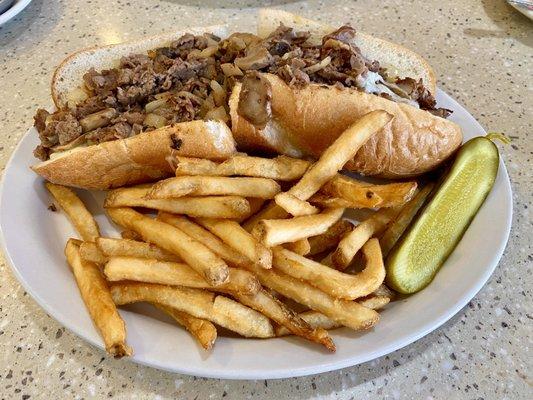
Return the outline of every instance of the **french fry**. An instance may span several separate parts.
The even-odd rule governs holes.
[[[285,192],[286,193],[281,193],[275,197],[275,201],[277,205],[295,217],[299,216],[303,216],[316,214],[320,212],[320,210],[309,203],[294,196],[289,193]]]
[[[205,319],[246,337],[268,338],[274,336],[273,328],[268,318],[256,311],[226,297],[199,289],[172,287],[164,285],[141,283],[113,283],[111,287],[111,292],[114,302],[118,305],[122,305],[137,302],[145,302],[156,303],[176,309],[201,319]]]
[[[315,329],[311,328],[305,321],[265,290],[262,290],[254,295],[235,295],[236,299],[243,304],[262,313],[278,324],[285,327],[290,332],[294,334],[305,338],[311,341],[321,344],[331,351],[335,351],[335,345],[327,332],[321,328]]]
[[[379,240],[382,248],[383,256],[386,257],[413,219],[420,209],[425,203],[427,198],[433,189],[434,183],[430,183],[425,186],[403,207],[398,215],[387,228]]]
[[[94,242],[82,242],[79,247],[79,252],[82,259],[98,264],[103,264],[107,261],[107,257],[105,256]]]
[[[353,226],[349,221],[341,219],[331,226],[327,231],[322,234],[308,238],[308,240],[310,247],[309,255],[315,255],[332,249],[337,246],[342,236],[351,230]]]
[[[319,192],[315,194],[309,199],[309,203],[317,206],[323,208],[337,208],[341,207],[346,208],[353,208],[351,202],[347,200],[335,197],[331,197],[327,195],[323,194]]]
[[[377,323],[379,319],[379,314],[374,311],[360,305],[356,302],[334,298],[309,284],[275,269],[266,270],[252,264],[247,264],[246,267],[249,271],[254,273],[259,279],[261,284],[279,293],[284,296],[310,308],[325,314],[336,322],[355,330],[369,329]]]
[[[145,196],[150,189],[133,187],[118,189],[109,192],[104,204],[105,208],[126,207],[143,207],[178,214],[183,214],[195,217],[232,218],[240,218],[250,214],[250,206],[246,198],[235,196],[193,197],[186,197],[175,199],[146,199]]]
[[[352,261],[355,255],[370,238],[377,235],[386,228],[389,223],[399,212],[398,208],[393,207],[379,210],[369,218],[359,224],[350,232],[343,237],[334,251],[331,256],[332,265],[339,270],[344,270]]]
[[[184,216],[179,216],[160,212],[157,218],[158,219],[173,226],[181,230],[194,239],[200,242],[219,256],[229,264],[237,267],[250,261],[246,257],[222,241],[216,236],[209,231]]]
[[[123,239],[127,239],[139,241],[143,239],[142,238],[140,235],[133,231],[129,230],[122,230],[120,234]]]
[[[223,284],[216,286],[208,284],[203,277],[186,264],[160,261],[153,259],[126,257],[111,257],[104,267],[104,273],[108,281],[114,282],[117,281],[128,280],[149,283],[155,283],[176,286],[180,286],[234,293],[253,294],[259,291],[260,285],[256,277],[248,271],[232,268],[229,269],[229,279]]]
[[[164,199],[177,198],[185,196],[213,196],[230,195],[246,197],[254,197],[266,199],[270,199],[280,192],[280,187],[278,183],[271,179],[265,178],[243,177],[224,177],[202,176],[182,176],[163,180],[155,184],[148,192],[145,197],[148,199]]]
[[[343,325],[331,319],[325,315],[319,312],[313,310],[309,310],[298,314],[309,326],[316,329],[320,328],[326,330],[336,329],[341,327]],[[275,328],[276,336],[280,337],[287,336],[293,334],[284,326],[278,326]]]
[[[79,248],[73,241],[69,240],[65,248],[65,255],[73,273],[81,295],[93,322],[100,333],[105,345],[106,351],[116,358],[132,355],[132,350],[126,343],[126,330],[125,325],[116,308],[110,293],[106,282],[98,266],[94,263],[82,259],[79,252]]]
[[[349,208],[353,210],[359,210],[364,211],[365,209],[360,209],[361,203],[354,203],[351,201],[342,198],[334,197],[330,197],[327,195],[321,193],[317,193],[310,198],[309,201],[312,204],[322,208],[339,208],[337,207]],[[400,208],[402,203],[397,203],[401,205],[394,206]],[[379,206],[378,209],[382,209]]]
[[[106,261],[111,257],[133,257],[153,259],[162,261],[181,262],[182,260],[179,256],[163,249],[153,244],[129,239],[120,239],[101,237],[96,240],[97,246],[106,259]]]
[[[385,270],[377,239],[372,239],[362,248],[366,259],[366,266],[364,270],[354,275],[346,274],[282,248],[277,247],[273,249],[273,264],[276,269],[295,278],[304,280],[333,297],[351,300],[363,297],[369,295],[381,285],[385,277]]]
[[[378,208],[400,206],[404,204],[412,198],[418,185],[415,181],[384,184],[377,185],[364,182],[343,175],[337,174],[321,188],[320,192],[331,198],[339,198],[347,201],[349,208]]]
[[[66,214],[84,241],[93,241],[100,236],[98,225],[93,217],[79,198],[72,190],[66,187],[48,182],[46,182],[45,186]]]
[[[302,200],[307,200],[314,194],[327,182],[332,179],[357,152],[371,136],[381,130],[393,117],[385,111],[381,110],[377,110],[366,114],[345,130],[322,154],[318,161],[312,165],[302,177],[288,192],[290,194]]]
[[[285,210],[280,207],[273,201],[271,201],[261,210],[256,214],[251,216],[249,219],[244,222],[243,227],[246,231],[251,232],[255,226],[260,220],[267,219],[281,219],[286,218],[289,214]]]
[[[282,181],[292,181],[300,178],[309,167],[311,163],[307,161],[288,157],[283,155],[272,159],[247,156],[234,156],[219,164],[212,161],[194,158],[176,157],[176,176],[200,175],[215,176],[244,176],[269,178]]]
[[[272,247],[281,244],[295,241],[317,235],[326,232],[328,228],[338,221],[342,216],[344,209],[339,208],[337,209],[330,209],[326,210],[320,214],[284,219],[262,220],[257,223],[254,228],[252,234],[268,247]]]
[[[216,174],[217,168],[220,164],[216,162],[207,159],[197,158],[193,158],[176,156],[172,158],[172,164],[175,168],[175,176],[218,176],[221,174]]]
[[[378,289],[376,289],[373,293],[373,295],[380,297],[389,297],[387,298],[392,299],[395,297],[396,293],[389,288],[385,284],[381,284]]]
[[[384,307],[390,302],[390,297],[384,296],[379,296],[371,295],[364,299],[358,301],[359,304],[371,309],[376,310],[382,309]]]
[[[308,325],[315,329],[321,328],[327,330],[336,329],[342,327],[342,325],[323,314],[313,310],[309,310],[298,314]],[[379,310],[389,303],[390,298],[382,296],[372,296],[367,299],[358,301],[358,304],[373,310]],[[286,336],[292,333],[284,326],[280,325],[275,328],[276,336]]]
[[[265,203],[265,199],[255,198],[246,198],[249,204],[250,208],[250,212],[243,216],[238,218],[234,218],[232,219],[238,222],[241,223],[249,218],[253,215],[260,211]]]
[[[112,220],[119,225],[138,232],[143,238],[147,242],[153,243],[170,252],[176,254],[206,279],[209,284],[216,286],[224,283],[228,279],[229,273],[229,269],[226,263],[203,244],[195,240],[176,227],[157,220],[152,219],[129,208],[110,208],[107,211]]]
[[[201,225],[220,238],[224,242],[231,247],[247,257],[250,261],[262,267],[267,269],[272,267],[272,251],[257,241],[257,239],[243,229],[236,221],[203,218],[199,218],[195,220]]]
[[[284,244],[283,247],[295,253],[303,256],[307,255],[310,251],[311,248],[308,239],[302,239],[295,242],[291,242],[287,243]]]
[[[217,331],[215,326],[209,321],[195,317],[186,313],[177,310],[173,308],[155,303],[153,303],[154,306],[167,314],[175,320],[180,325],[184,326],[205,350],[210,350],[213,346],[217,338]]]

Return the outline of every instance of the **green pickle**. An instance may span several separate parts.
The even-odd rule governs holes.
[[[477,137],[465,143],[459,150],[451,168],[430,200],[407,230],[386,259],[387,276],[386,281],[390,287],[401,293],[408,294],[414,293],[427,286],[459,242],[493,186],[498,169],[499,161],[498,149],[494,143],[485,137]]]

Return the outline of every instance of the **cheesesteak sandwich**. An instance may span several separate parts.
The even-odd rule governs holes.
[[[52,96],[57,110],[51,113],[41,109],[36,112],[35,123],[41,142],[33,154],[43,161],[32,167],[36,173],[55,183],[93,189],[105,189],[160,179],[173,173],[168,157],[181,156],[223,159],[232,155],[237,149],[254,153],[279,153],[300,157],[316,158],[353,122],[371,110],[384,109],[395,117],[393,121],[366,143],[348,165],[349,169],[363,174],[394,178],[421,174],[436,167],[454,153],[462,139],[460,127],[445,119],[451,111],[436,107],[434,72],[420,56],[404,48],[355,31],[351,26],[332,28],[279,11],[263,10],[259,16],[258,34],[234,33],[228,36],[223,28],[190,29],[187,33],[178,33],[131,43],[86,50],[69,57],[58,68],[52,81]]]

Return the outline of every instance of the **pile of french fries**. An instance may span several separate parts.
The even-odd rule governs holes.
[[[375,111],[366,115],[347,129],[316,162],[281,156],[272,159],[237,155],[223,162],[179,157],[173,160],[177,176],[151,184],[109,191],[104,206],[110,219],[123,230],[120,238],[102,237],[95,221],[79,198],[69,188],[47,183],[47,188],[75,226],[81,238],[68,240],[65,252],[84,301],[109,353],[117,357],[133,354],[126,342],[125,325],[117,310],[117,306],[138,302],[148,302],[166,313],[188,330],[204,349],[210,349],[215,343],[218,326],[249,338],[267,338],[296,335],[335,351],[335,344],[327,331],[342,326],[355,330],[369,329],[379,321],[378,311],[393,298],[393,292],[383,284],[386,273],[383,260],[418,211],[431,190],[429,184],[418,190],[416,181],[374,185],[339,174],[346,163],[370,137],[389,123],[392,117],[384,111]],[[341,218],[347,208],[364,209],[368,217],[357,225]]]

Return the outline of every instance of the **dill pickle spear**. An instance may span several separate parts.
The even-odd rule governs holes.
[[[387,275],[386,280],[389,286],[401,293],[408,294],[414,293],[426,287],[433,279],[439,269],[457,245],[493,186],[499,165],[499,156],[497,147],[492,141],[484,137],[477,137],[465,143],[459,150],[451,168],[432,197],[392,250],[386,260]]]

